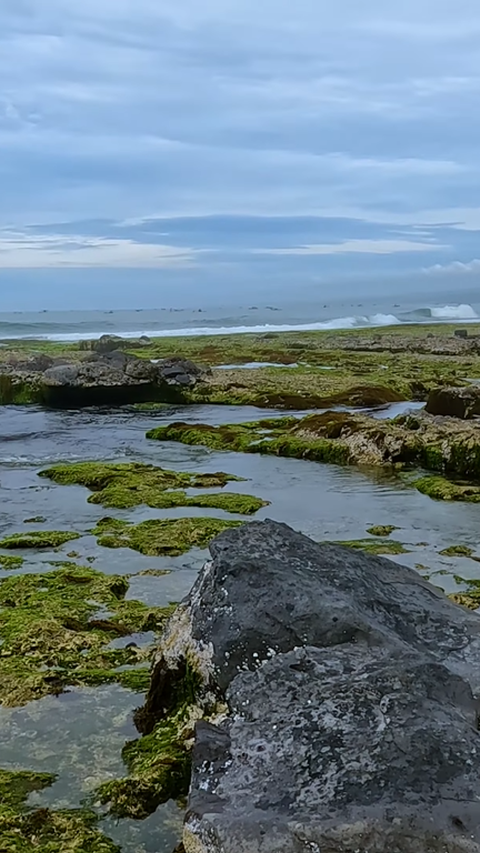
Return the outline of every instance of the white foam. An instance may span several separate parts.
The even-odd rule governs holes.
[[[431,309],[431,316],[435,319],[442,319],[446,320],[450,319],[454,320],[459,319],[478,319],[478,315],[470,304],[461,304],[459,305],[447,305]]]
[[[125,339],[135,339],[145,336],[151,338],[194,336],[216,336],[238,334],[259,334],[266,333],[348,329],[360,327],[398,325],[401,321],[393,314],[377,314],[370,317],[366,316],[351,316],[304,324],[266,324],[250,326],[214,327],[203,327],[168,329],[123,331],[118,330],[114,333]],[[62,342],[74,342],[84,340],[97,339],[103,335],[105,331],[88,331],[90,332],[55,333],[27,336],[28,335],[3,336],[3,340],[24,339],[48,340]]]

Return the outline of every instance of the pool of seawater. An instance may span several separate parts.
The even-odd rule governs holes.
[[[361,470],[281,458],[214,451],[172,443],[148,441],[144,434],[152,427],[180,419],[215,424],[286,415],[281,412],[242,407],[167,407],[151,412],[128,410],[47,411],[39,408],[0,408],[0,483],[1,495],[0,536],[30,529],[65,529],[79,531],[83,537],[52,553],[24,553],[26,563],[23,571],[50,571],[50,561],[64,559],[70,551],[78,552],[78,563],[94,558],[93,565],[103,572],[133,574],[129,596],[160,606],[181,599],[189,590],[207,554],[197,549],[177,558],[149,558],[127,549],[115,550],[101,549],[89,532],[100,517],[108,514],[135,521],[156,517],[178,517],[187,514],[221,516],[219,510],[183,509],[162,511],[141,507],[131,511],[112,511],[86,503],[89,493],[84,487],[55,485],[38,477],[40,469],[55,462],[96,459],[146,462],[181,471],[228,472],[245,478],[245,482],[228,484],[231,490],[253,494],[270,502],[255,518],[275,518],[319,540],[346,540],[364,538],[369,525],[390,524],[400,528],[391,537],[404,543],[409,553],[392,558],[397,562],[435,574],[432,581],[450,591],[456,588],[455,574],[468,578],[480,577],[480,565],[472,560],[444,558],[439,552],[452,544],[465,544],[480,552],[480,507],[470,504],[435,502],[413,489],[402,475],[377,469]],[[126,740],[136,737],[131,714],[142,698],[115,685],[88,690],[75,690],[58,698],[50,697],[18,709],[0,709],[0,767],[58,773],[58,780],[52,788],[32,796],[32,803],[74,807],[101,782],[122,774],[121,749]],[[175,804],[168,804],[145,822],[107,820],[104,830],[122,845],[124,853],[169,853],[178,839],[181,815]],[[375,412],[377,418],[399,414],[413,404],[395,404]],[[162,577],[139,575],[143,569],[170,569],[170,573]],[[48,520],[42,525],[25,525],[23,520],[40,515]]]

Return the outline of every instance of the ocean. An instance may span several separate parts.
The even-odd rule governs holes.
[[[459,302],[454,299],[440,302],[387,300],[387,298],[365,301],[321,302],[239,306],[222,306],[215,308],[182,308],[92,311],[55,311],[0,313],[0,340],[29,339],[40,339],[56,341],[74,341],[99,337],[104,334],[114,334],[126,337],[138,337],[145,335],[152,337],[198,335],[214,335],[332,329],[351,329],[425,323],[473,322],[480,319],[480,301]]]

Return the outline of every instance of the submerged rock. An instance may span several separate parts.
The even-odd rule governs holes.
[[[462,388],[443,388],[431,391],[428,397],[426,408],[427,412],[433,415],[438,415],[447,416],[464,419],[470,419],[480,415],[480,387],[476,386],[470,386]]]
[[[202,718],[194,729],[193,766],[184,835],[186,853],[355,853],[456,853],[480,850],[480,738],[476,695],[480,690],[480,618],[459,608],[412,570],[354,550],[314,542],[278,522],[256,522],[222,534],[211,544],[212,561],[206,564],[191,593],[172,617],[159,647],[147,702],[139,717],[150,744],[161,743],[164,755],[166,726],[170,725],[172,774],[190,744],[175,722],[188,694],[189,711],[184,710],[182,719]],[[148,773],[156,768],[153,754]]]

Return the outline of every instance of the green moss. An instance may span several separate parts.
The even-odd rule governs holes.
[[[87,487],[95,493],[89,498],[89,502],[111,508],[127,509],[143,504],[156,508],[165,509],[179,507],[209,507],[216,508],[229,512],[249,515],[255,513],[267,503],[253,496],[230,493],[223,494],[219,493],[204,495],[187,495],[185,488],[200,489],[215,487],[224,487],[228,482],[240,480],[237,477],[223,473],[193,474],[169,471],[158,467],[136,463],[109,464],[88,462],[69,465],[59,465],[41,472],[40,476],[47,477],[60,484],[79,484]]]
[[[468,485],[456,483],[448,480],[442,477],[425,477],[415,481],[415,486],[418,491],[436,500],[447,501],[461,501],[475,503],[480,502],[480,485],[477,486],[472,484]]]
[[[130,548],[148,556],[178,556],[194,548],[206,548],[212,539],[225,529],[238,526],[241,522],[220,520],[222,519],[194,517],[174,519],[155,519],[146,521],[136,525],[131,525],[127,523],[119,529],[115,519],[102,519],[92,533],[98,536],[99,545],[109,548]]]
[[[25,549],[44,548],[54,549],[59,547],[70,541],[81,538],[79,533],[63,531],[39,531],[28,533],[20,533],[5,537],[0,543],[0,548],[9,549]]]
[[[0,769],[0,850],[4,853],[34,853],[40,851],[50,853],[120,853],[120,849],[97,828],[98,818],[93,812],[86,810],[69,810],[55,811],[47,808],[33,809],[27,807],[27,800],[30,793],[44,789],[55,782],[55,775],[26,772],[11,772]]]
[[[105,575],[90,568],[67,565],[61,569],[43,574],[32,574],[10,577],[0,582],[0,703],[6,706],[20,705],[51,693],[59,694],[69,685],[81,685],[114,681],[125,685],[143,676],[130,675],[131,671],[117,668],[141,664],[148,658],[151,650],[131,646],[119,649],[108,647],[113,639],[144,631],[158,631],[173,609],[149,607],[137,601],[124,599],[129,587],[125,577]]]
[[[393,532],[399,528],[393,525],[378,525],[367,529],[367,533],[373,536],[378,537],[386,537],[390,536]]]
[[[34,383],[19,380],[13,378],[7,374],[0,374],[0,405],[24,405],[41,402],[41,393],[38,388]]]
[[[195,724],[198,719],[206,715],[206,708],[202,712],[197,703],[203,681],[187,662],[183,661],[178,670],[166,669],[161,678],[160,703],[163,708],[160,720],[152,718],[146,709],[151,699],[150,695],[145,709],[139,709],[136,720],[138,727],[145,733],[142,737],[125,745],[122,755],[130,777],[112,781],[101,786],[96,795],[103,804],[109,804],[111,812],[116,816],[143,819],[156,810],[160,803],[186,796],[190,784],[191,768],[191,749],[193,744]]]
[[[371,554],[378,555],[399,555],[409,553],[409,552],[401,542],[390,540],[383,541],[366,539],[364,540],[342,541],[334,543],[336,544],[355,549],[364,551]]]
[[[467,546],[461,545],[454,545],[445,549],[440,552],[440,556],[451,557],[471,557],[474,552],[473,550]]]
[[[20,569],[24,563],[24,559],[21,557],[6,555],[0,555],[0,568],[7,570],[11,570]]]

